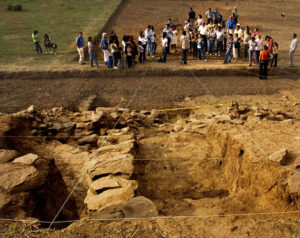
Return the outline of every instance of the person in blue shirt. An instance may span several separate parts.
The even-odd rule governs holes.
[[[110,54],[108,48],[109,50],[109,45],[107,39],[107,33],[102,33],[102,37],[100,45],[101,50],[102,49],[104,56],[104,61],[107,66],[107,63],[109,59]]]
[[[229,34],[233,34],[233,31],[236,25],[236,21],[234,20],[232,16],[230,16],[228,21],[227,22],[227,32],[228,30]]]
[[[84,33],[80,32],[78,37],[76,39],[76,44],[79,56],[79,62],[80,64],[84,64],[84,41],[83,34]]]
[[[217,7],[213,13],[214,17],[214,21],[216,25],[219,23],[219,21],[218,23],[220,13]]]

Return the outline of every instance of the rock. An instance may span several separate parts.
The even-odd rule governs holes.
[[[64,124],[63,122],[63,127],[67,130],[71,130],[75,128],[76,124],[72,122],[65,122]]]
[[[34,105],[32,105],[28,108],[27,108],[25,112],[31,114],[36,112],[36,109]]]
[[[141,196],[137,197],[135,197],[129,200],[125,205],[122,211],[124,213],[124,217],[127,218],[139,218],[154,217],[158,216],[158,210],[155,204],[150,200],[145,197]]]
[[[89,144],[96,144],[98,140],[98,136],[97,134],[93,134],[91,135],[90,135],[83,137],[78,140],[78,144],[80,145]]]
[[[19,153],[17,151],[13,150],[9,150],[1,149],[0,152],[0,163],[5,163],[10,161],[18,157]]]
[[[129,154],[134,152],[135,144],[134,145],[134,140],[130,140],[114,145],[109,145],[103,146],[98,149],[98,151],[102,153],[111,152],[118,152],[122,154]]]
[[[103,209],[108,206],[117,202],[126,202],[131,198],[134,196],[134,191],[136,190],[137,186],[137,181],[131,180],[126,187],[111,189],[105,191],[99,194],[96,193],[96,191],[89,189],[86,197],[84,201],[84,202],[87,206],[88,210],[93,210],[98,211]]]
[[[103,136],[99,137],[97,144],[99,147],[110,144],[116,144],[125,142],[133,139],[133,134],[125,134],[125,135],[121,133],[117,133],[109,136]]]
[[[21,163],[30,165],[34,163],[38,158],[38,155],[30,153],[28,154],[23,156],[15,159],[13,162],[14,163]]]
[[[291,194],[296,197],[299,197],[300,195],[300,174],[298,173],[293,175],[289,178],[288,182],[289,190],[290,190],[290,194]]]
[[[85,123],[77,123],[76,126],[77,129],[84,129],[85,127]]]
[[[33,189],[40,187],[45,181],[45,177],[41,174],[40,174],[38,170],[32,166],[30,166],[23,164],[19,163],[15,163],[13,164],[5,164],[1,165],[0,170],[0,186],[4,189],[9,193],[16,193]]]
[[[110,114],[113,119],[118,119],[119,118],[119,114],[117,112],[113,112]]]
[[[114,176],[110,175],[102,178],[98,179],[92,183],[89,187],[94,190],[97,191],[105,189],[117,188],[124,187],[129,186],[127,185],[131,182],[130,181],[119,176]]]
[[[268,157],[275,162],[279,163],[281,165],[287,165],[291,160],[292,159],[290,154],[287,149],[284,149],[284,148],[277,151],[273,153],[273,154]]]
[[[96,176],[101,176],[105,174],[126,174],[130,176],[132,175],[133,171],[133,162],[134,158],[132,155],[128,154],[118,155],[112,156],[108,154],[104,154],[93,159],[88,166],[89,170],[88,173],[92,179]]]
[[[109,206],[105,206],[99,211],[95,212],[91,217],[93,219],[109,219],[124,218],[124,217],[121,211],[123,208],[125,204],[125,202],[123,201],[117,201],[117,202],[107,205]]]
[[[97,112],[93,112],[91,116],[91,121],[93,122],[97,122],[102,118],[104,114],[103,111],[99,111]]]
[[[0,193],[0,212],[1,210],[1,209],[5,208],[10,202],[11,200],[8,195],[7,195]]]

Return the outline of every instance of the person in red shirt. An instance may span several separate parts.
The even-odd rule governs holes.
[[[265,40],[268,41],[267,45],[269,53],[270,53],[270,56],[272,54],[274,45],[274,42],[272,38],[273,37],[267,36],[266,35]]]
[[[260,69],[259,78],[262,79],[267,79],[268,77],[268,71],[267,66],[268,68],[269,54],[268,47],[269,46],[265,45],[263,50],[260,53],[259,59],[260,65]]]

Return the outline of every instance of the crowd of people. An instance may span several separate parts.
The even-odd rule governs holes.
[[[180,39],[176,26],[170,17],[161,34],[161,40],[162,53],[158,58],[158,62],[166,63],[168,55],[177,53],[178,49],[177,47],[180,43],[182,55],[179,63],[186,64],[189,53],[193,58],[206,61],[213,55],[217,57],[224,57],[224,64],[232,62],[236,62],[243,58],[248,61],[249,66],[255,65],[260,67],[260,79],[267,79],[267,67],[277,67],[279,45],[268,35],[263,38],[259,28],[254,28],[252,32],[248,26],[241,27],[239,20],[239,13],[237,7],[235,7],[226,21],[222,13],[216,7],[214,11],[210,8],[205,12],[204,18],[200,13],[196,18],[196,13],[191,7],[188,13],[188,17],[184,23]],[[137,37],[130,35],[123,35],[121,42],[116,34],[113,30],[109,36],[103,32],[99,47],[103,53],[105,66],[116,69],[130,68],[138,63],[144,63],[148,57],[153,58],[156,54],[158,44],[154,26],[148,25],[145,30],[139,32]],[[88,37],[88,43],[87,45],[91,67],[99,67],[97,59],[96,52],[92,37]],[[83,34],[81,31],[76,39],[76,46],[78,51],[80,64],[85,64],[84,57],[84,47],[85,47]],[[297,35],[293,33],[293,38],[290,46],[289,65],[293,67],[295,51],[298,45]],[[49,36],[45,33],[44,40],[45,48],[52,53],[52,49],[56,54],[57,45],[51,43]],[[36,30],[32,35],[38,54],[43,52],[39,44],[38,33]]]

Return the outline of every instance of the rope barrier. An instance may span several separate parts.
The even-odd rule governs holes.
[[[164,219],[162,220],[175,219],[196,219],[217,218],[231,217],[246,216],[260,216],[273,215],[294,214],[300,214],[300,211],[280,211],[278,212],[262,212],[252,213],[220,214],[203,215],[181,216],[159,216],[155,217],[137,218],[98,218],[100,219],[94,218],[86,218],[73,220],[55,221],[54,222],[50,221],[29,220],[23,219],[22,219],[0,218],[0,221],[17,222],[30,223],[35,224],[33,223],[50,224],[56,224],[71,223],[83,221],[92,222],[97,221],[95,222],[116,221],[136,221],[155,220],[159,220]]]

